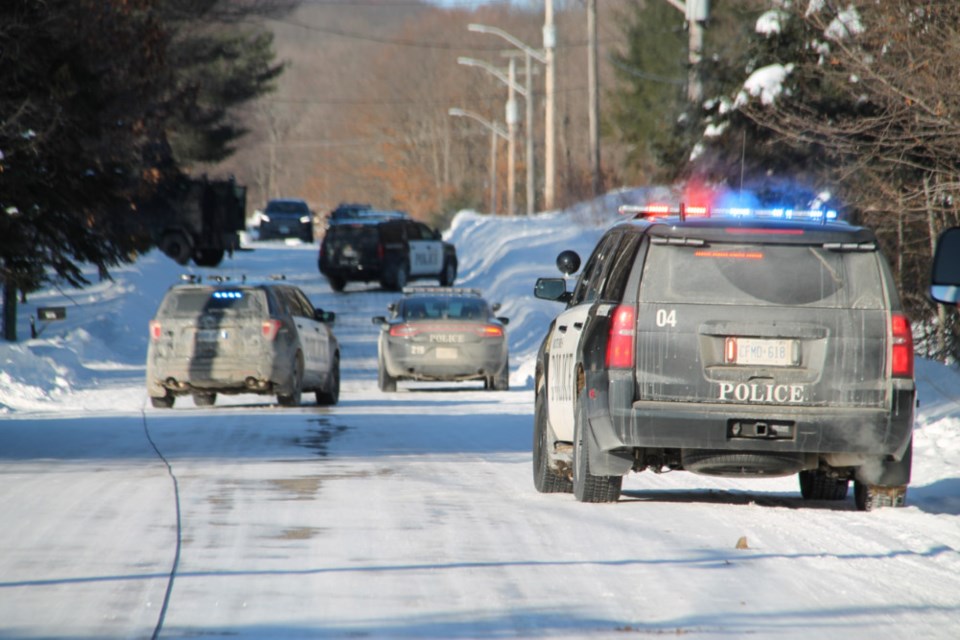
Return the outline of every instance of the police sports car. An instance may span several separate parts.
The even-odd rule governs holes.
[[[489,304],[478,290],[442,287],[404,288],[404,297],[388,306],[391,315],[374,317],[372,322],[381,326],[378,344],[378,384],[382,391],[396,391],[397,380],[440,381],[482,380],[487,390],[505,390],[509,388],[508,342],[505,327],[509,319],[492,315],[500,308],[498,304]]]

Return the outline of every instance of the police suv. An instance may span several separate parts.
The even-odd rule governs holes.
[[[862,510],[903,504],[911,470],[913,421],[916,398],[911,327],[901,305],[890,270],[872,231],[837,221],[835,211],[748,210],[656,206],[629,208],[636,218],[608,229],[588,259],[571,293],[562,278],[540,278],[535,285],[536,297],[566,303],[541,344],[535,374],[534,484],[540,492],[571,492],[582,502],[618,501],[623,476],[630,471],[684,470],[700,474],[736,477],[768,477],[798,474],[802,497],[814,500],[843,500],[853,479],[856,506]],[[567,275],[577,272],[581,259],[573,252],[562,252],[556,264]]]

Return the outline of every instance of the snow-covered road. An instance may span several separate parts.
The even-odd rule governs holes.
[[[141,381],[147,319],[179,269],[156,254],[75,298],[66,322],[26,345],[0,347],[0,575],[0,638],[167,638],[217,636],[260,638],[614,638],[677,635],[701,638],[958,638],[960,626],[960,375],[935,363],[918,362],[921,405],[915,444],[915,469],[906,509],[856,512],[852,504],[801,501],[795,478],[756,480],[713,479],[682,473],[628,475],[623,499],[612,505],[579,504],[570,495],[540,495],[533,489],[530,460],[532,415],[531,358],[553,308],[528,296],[534,275],[553,275],[553,255],[570,245],[586,253],[600,231],[557,217],[494,223],[467,216],[453,232],[460,248],[462,285],[483,287],[511,319],[512,391],[484,392],[478,384],[405,385],[394,395],[376,390],[374,316],[395,296],[372,287],[335,296],[315,270],[315,248],[261,244],[225,263],[226,271],[267,274],[283,270],[319,305],[335,311],[344,358],[344,386],[339,406],[280,409],[270,397],[221,397],[213,409],[194,408],[188,399],[168,411],[149,408]]]

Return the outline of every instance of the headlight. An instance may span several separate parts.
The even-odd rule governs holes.
[[[310,222],[310,217],[305,215],[300,218],[300,222],[303,224],[306,224]]]

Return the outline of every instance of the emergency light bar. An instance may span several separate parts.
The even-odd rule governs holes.
[[[678,206],[656,203],[644,205],[621,205],[618,212],[622,215],[631,215],[638,219],[678,216],[681,221],[691,217],[725,217],[820,221],[822,223],[838,220],[837,210],[779,208],[759,209],[744,207],[727,207],[717,208],[701,205],[688,205],[682,202]]]

